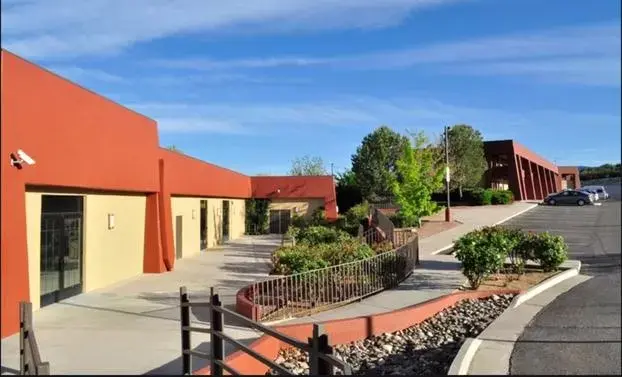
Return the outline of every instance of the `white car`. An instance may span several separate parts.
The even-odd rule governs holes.
[[[582,189],[586,189],[593,192],[597,195],[598,199],[608,199],[609,195],[606,190],[604,186],[601,186],[592,185],[588,186],[582,187]]]

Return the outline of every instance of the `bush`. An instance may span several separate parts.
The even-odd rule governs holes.
[[[561,236],[556,236],[546,232],[535,235],[531,241],[531,246],[533,254],[533,260],[540,264],[541,268],[545,271],[556,271],[561,264],[568,258],[567,254],[568,248],[564,240]]]
[[[273,267],[272,274],[287,275],[299,273],[321,268],[328,267],[329,263],[323,259],[321,253],[308,245],[304,245],[287,246],[279,248],[273,253],[272,258]]]
[[[300,273],[368,258],[374,255],[374,251],[367,245],[362,243],[355,239],[348,239],[337,242],[312,245],[303,243],[292,246],[287,246],[279,248],[273,253],[272,258],[273,267],[272,274],[280,274],[287,275]]]
[[[363,221],[367,219],[369,215],[370,211],[370,207],[368,202],[363,202],[352,207],[345,213],[345,217],[348,225],[355,224],[359,225]]]
[[[305,216],[295,215],[292,218],[290,227],[291,226],[293,226],[299,228],[305,228],[310,225],[308,221],[303,217]]]
[[[494,204],[510,204],[514,201],[514,197],[512,192],[509,190],[492,190],[491,195],[491,203]]]
[[[325,215],[325,211],[324,207],[319,207],[321,208],[316,208],[312,213],[311,220],[311,224],[314,225],[326,225],[327,221]]]
[[[419,227],[419,220],[416,219],[412,220],[404,218],[398,211],[396,214],[389,216],[389,218],[396,228],[415,227]]]
[[[488,227],[470,232],[459,238],[454,245],[455,255],[462,265],[462,271],[469,281],[471,288],[477,289],[483,280],[488,276],[499,271],[503,266],[505,260],[514,243],[508,238],[506,229],[496,227]]]
[[[324,243],[333,243],[353,239],[350,235],[344,231],[334,227],[318,226],[311,226],[302,229],[296,228],[299,230],[292,230],[292,234],[295,233],[296,243],[304,243],[312,246]]]
[[[476,205],[488,205],[492,204],[493,190],[489,189],[476,189],[472,191],[473,204]]]
[[[381,242],[375,243],[372,247],[376,254],[379,254],[390,251],[394,249],[393,244],[390,240],[386,240]]]

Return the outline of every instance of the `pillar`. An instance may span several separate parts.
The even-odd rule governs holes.
[[[545,197],[549,195],[552,191],[551,185],[550,174],[549,175],[550,171],[548,169],[544,168],[542,168],[544,181],[545,186],[544,190],[545,190],[543,197]]]
[[[519,179],[519,183],[521,191],[521,197],[516,199],[519,200],[524,200],[528,199],[527,194],[527,189],[525,181],[525,177],[526,175],[522,165],[522,159],[523,158],[518,155],[516,155],[517,166]]]
[[[535,168],[535,176],[534,178],[536,182],[535,181],[536,189],[536,200],[540,200],[544,198],[543,183],[542,170],[540,166],[536,164],[534,164]]]
[[[522,191],[520,182],[521,180],[520,174],[518,170],[518,165],[516,162],[516,157],[508,159],[508,168],[507,173],[509,189],[511,190],[515,198],[520,199],[522,195]]]
[[[525,176],[526,185],[527,189],[527,199],[531,200],[535,200],[536,198],[535,183],[535,178],[534,176],[531,162],[529,160],[525,160],[526,165],[527,169]]]

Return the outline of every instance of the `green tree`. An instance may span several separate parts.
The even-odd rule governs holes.
[[[336,187],[337,203],[340,213],[345,213],[353,206],[362,202],[362,197],[360,189],[357,184],[355,174],[350,170],[348,170],[343,173],[337,175],[336,179],[337,183]]]
[[[307,155],[305,156],[294,159],[292,163],[292,167],[289,173],[291,175],[300,176],[323,175],[327,175],[328,173],[326,169],[322,157],[312,157]]]
[[[352,157],[352,169],[356,182],[362,193],[363,199],[371,201],[385,200],[392,198],[391,183],[395,177],[396,163],[402,154],[408,142],[408,138],[394,131],[386,126],[381,126],[365,137],[355,153]]]
[[[486,169],[486,161],[484,151],[484,144],[482,136],[479,131],[468,125],[461,124],[451,127],[448,132],[449,144],[450,190],[458,189],[460,198],[462,198],[462,189],[466,187],[475,187],[479,186]],[[444,148],[445,138],[442,136],[439,148]]]
[[[431,215],[437,212],[439,208],[436,203],[431,200],[432,193],[440,189],[443,184],[443,165],[438,163],[436,146],[429,143],[423,132],[411,134],[413,144],[408,143],[405,148],[400,159],[396,162],[397,176],[393,181],[391,185],[396,202],[400,206],[399,215],[407,227],[415,224],[419,224],[422,217]]]

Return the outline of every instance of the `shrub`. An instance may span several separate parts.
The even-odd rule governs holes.
[[[374,255],[374,252],[371,247],[366,244],[362,243],[355,239],[348,239],[346,240],[342,240],[338,242],[326,244],[318,245],[318,249],[321,254],[323,259],[331,266],[352,262],[370,257]]]
[[[328,267],[329,263],[323,259],[321,253],[308,245],[304,245],[287,246],[277,249],[272,256],[273,269],[271,273],[274,274],[289,275],[308,271],[321,268]]]
[[[393,250],[393,244],[390,240],[386,240],[378,243],[375,243],[372,247],[376,254],[379,254]]]
[[[327,223],[325,215],[325,211],[324,207],[319,207],[321,208],[316,208],[312,213],[311,220],[311,224],[314,225],[326,225]]]
[[[514,198],[513,193],[509,190],[492,190],[491,195],[491,203],[494,204],[509,204],[513,202]]]
[[[389,218],[394,225],[394,226],[398,228],[411,227],[418,227],[419,225],[419,219],[408,219],[401,215],[399,211],[395,214],[390,216]]]
[[[296,233],[296,243],[304,243],[312,246],[324,243],[332,243],[352,239],[350,235],[344,231],[333,227],[319,226],[310,226],[303,229],[299,229]]]
[[[299,228],[305,228],[310,225],[308,221],[303,217],[305,216],[295,215],[292,218],[291,222],[291,226],[293,226]]]
[[[462,271],[469,281],[471,288],[477,289],[483,280],[491,274],[499,271],[502,267],[512,245],[506,234],[504,229],[497,227],[488,227],[470,232],[459,238],[454,245],[455,255],[462,265]]]
[[[488,205],[492,204],[492,202],[493,190],[489,189],[475,189],[472,191],[473,203],[475,205]]]
[[[282,274],[287,275],[300,273],[335,265],[352,262],[370,257],[374,255],[374,251],[367,245],[362,243],[355,239],[348,239],[333,243],[325,243],[314,245],[304,243],[293,246],[287,246],[279,248],[273,253],[272,258],[273,267],[272,274]]]
[[[352,207],[345,213],[345,217],[348,225],[355,224],[359,225],[363,221],[367,218],[370,212],[370,207],[368,202],[363,202]]]
[[[560,236],[553,235],[547,232],[544,232],[533,236],[531,247],[533,251],[533,259],[538,263],[544,271],[555,271],[567,258],[567,254],[568,248],[563,238]]]

